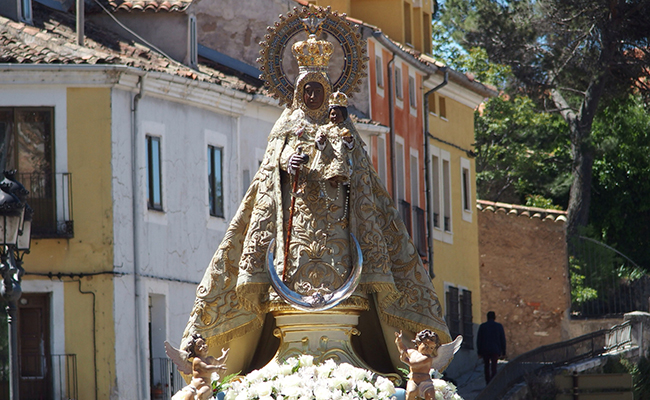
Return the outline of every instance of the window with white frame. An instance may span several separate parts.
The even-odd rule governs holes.
[[[431,156],[432,183],[431,188],[432,186],[433,220],[433,227],[440,229],[441,227],[441,167],[439,153]]]
[[[386,149],[385,138],[382,136],[376,136],[377,150],[377,171],[380,179],[381,179],[385,187],[387,182],[386,159]]]
[[[450,170],[450,153],[435,146],[430,146],[431,175],[430,180],[432,191],[432,203],[433,215],[431,216],[433,228],[433,238],[449,244],[453,244],[452,225],[451,179]]]
[[[442,182],[443,186],[442,190],[444,211],[443,216],[443,228],[445,232],[452,232],[451,215],[451,184],[450,167],[450,163],[449,159],[442,159]]]
[[[210,215],[223,218],[224,215],[223,183],[223,165],[222,160],[223,152],[223,148],[211,145],[208,145],[208,152],[207,156],[208,162],[208,191]]]
[[[405,166],[404,143],[404,139],[398,136],[397,135],[395,143],[395,162],[396,180],[396,191],[398,200],[405,200]]]
[[[412,230],[412,237],[418,251],[421,256],[426,256],[427,243],[426,238],[426,228],[425,230],[426,221],[425,210],[419,207],[420,188],[419,183],[419,157],[417,149],[410,149],[410,186],[411,198],[412,220],[413,229]]]
[[[471,183],[470,160],[463,157],[461,157],[460,162],[461,193],[462,203],[462,217],[464,221],[471,222],[472,220],[472,200]]]
[[[447,119],[446,100],[444,97],[439,97],[438,99],[439,117],[446,120]]]
[[[409,75],[409,102],[410,106],[413,110],[417,108],[417,97],[415,81],[415,77],[411,75]]]
[[[402,76],[402,71],[401,67],[397,66],[395,68],[394,80],[395,84],[395,95],[397,99],[402,100],[403,98]]]
[[[378,53],[375,57],[375,65],[376,83],[378,87],[382,88],[384,87],[383,72],[383,67],[382,58]]]
[[[472,300],[472,292],[464,288],[449,284],[445,282],[445,301],[446,315],[445,317],[452,339],[459,335],[463,335],[463,341],[462,348],[473,349],[473,323]]]
[[[163,211],[162,196],[162,172],[161,139],[160,137],[147,135],[146,138],[147,164],[147,204],[149,209],[160,211]]]

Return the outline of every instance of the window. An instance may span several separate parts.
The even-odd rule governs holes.
[[[470,160],[461,157],[461,188],[463,219],[468,222],[472,222],[472,217],[471,206],[472,202],[471,187]]]
[[[161,211],[163,210],[162,203],[162,182],[161,159],[161,137],[148,136],[146,137],[147,147],[147,181],[148,195],[147,200],[148,208],[151,209]]]
[[[209,201],[210,215],[223,218],[224,217],[223,196],[223,185],[222,148],[209,145],[208,148],[208,179]]]
[[[431,37],[432,39],[431,27],[432,23],[430,14],[423,13],[423,20],[422,24],[423,30],[423,41],[424,45],[423,52],[427,54],[432,54],[432,42]]]
[[[395,67],[395,95],[399,100],[403,99],[402,77],[402,71],[400,67]]]
[[[385,187],[387,182],[386,161],[386,151],[385,138],[381,136],[376,137],[377,143],[377,171],[380,179],[381,179]]]
[[[377,86],[383,88],[384,85],[383,80],[383,65],[381,56],[377,55],[375,57],[375,66],[376,82]]]
[[[420,193],[419,182],[419,159],[417,150],[411,149],[410,160],[410,178],[412,217],[413,229],[413,240],[418,252],[422,256],[426,256],[426,246],[425,214],[423,209],[419,207],[419,197]]]
[[[396,188],[396,196],[398,200],[405,200],[405,160],[403,139],[399,137],[396,137],[395,148],[395,170],[396,178],[395,176]]]
[[[444,119],[447,119],[446,106],[446,99],[443,97],[439,97],[438,106],[439,104],[439,116]]]
[[[35,237],[72,237],[73,229],[71,214],[70,185],[70,174],[66,173],[56,174],[54,168],[54,107],[0,107],[0,165],[6,170],[17,170],[16,178],[22,183],[29,192],[26,201],[34,210],[31,234]],[[57,196],[60,200],[57,211]]]
[[[405,2],[404,5],[404,21],[405,39],[405,43],[410,45],[413,43],[412,38],[412,15],[411,8],[410,4],[409,4]]]
[[[452,339],[459,335],[463,336],[462,348],[472,349],[474,340],[473,337],[473,325],[472,302],[471,291],[448,285],[445,293],[446,307],[446,320],[450,333]]]
[[[440,213],[441,208],[440,175],[440,161],[439,157],[435,155],[431,157],[432,173],[432,181],[433,213],[433,226],[436,228],[441,228]]]
[[[409,75],[409,103],[411,108],[417,108],[417,101],[416,92],[415,81],[415,77]]]
[[[428,111],[432,114],[436,115],[436,100],[435,93],[430,93],[428,99]]]
[[[443,227],[445,232],[451,232],[451,189],[450,168],[450,164],[449,160],[443,160],[442,177],[443,189],[442,187],[443,201],[444,210],[443,219]]]

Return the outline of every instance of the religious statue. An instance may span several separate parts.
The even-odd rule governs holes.
[[[459,335],[453,342],[442,345],[437,334],[427,329],[419,332],[413,342],[416,344],[416,349],[408,349],[404,344],[402,340],[402,332],[395,332],[395,342],[400,354],[400,359],[410,367],[409,379],[406,388],[406,400],[414,400],[417,398],[428,400],[435,400],[435,392],[431,374],[432,369],[439,371],[445,368],[450,362],[462,343],[462,336]]]
[[[372,166],[362,140],[347,113],[348,100],[365,75],[365,46],[354,26],[345,17],[329,10],[312,6],[283,15],[262,44],[261,69],[269,91],[287,106],[270,133],[264,158],[197,290],[197,297],[181,342],[187,344],[194,333],[202,333],[211,349],[226,344],[238,355],[239,365],[229,359],[229,372],[248,372],[253,367],[261,367],[273,356],[281,358],[307,352],[321,360],[329,357],[361,366],[363,360],[380,369],[394,371],[400,358],[392,344],[392,332],[403,330],[414,333],[426,328],[436,332],[442,343],[450,340],[437,295],[420,257],[392,200]],[[283,49],[300,34],[308,37],[289,46],[300,68],[294,85],[287,77],[281,62]],[[334,44],[323,39],[324,33],[343,48],[344,56],[340,75],[333,84],[327,71]],[[349,336],[359,334],[362,348],[352,351]],[[345,329],[334,325],[352,316],[356,319]],[[272,334],[279,338],[282,344],[271,349]],[[335,335],[348,336],[336,340]]]
[[[208,355],[208,347],[203,338],[200,334],[194,333],[185,347],[185,350],[180,350],[175,348],[165,341],[165,349],[167,354],[170,358],[177,366],[180,372],[191,375],[191,379],[188,385],[177,392],[172,398],[172,400],[207,400],[213,396],[211,382],[219,379],[218,372],[226,369],[225,364],[228,354],[228,350],[222,348],[222,355],[218,358]]]

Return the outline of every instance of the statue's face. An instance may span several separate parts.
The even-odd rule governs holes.
[[[342,122],[343,122],[343,113],[340,108],[336,107],[330,109],[329,116],[330,121],[334,124],[338,124]]]
[[[424,339],[419,345],[418,343],[417,349],[421,354],[429,356],[433,356],[435,352],[438,347],[437,343],[431,340],[427,339]]]
[[[203,338],[200,338],[195,341],[195,350],[194,350],[197,355],[204,358],[207,353],[208,348]]]
[[[307,108],[314,110],[320,108],[323,103],[324,99],[324,89],[321,83],[315,82],[309,82],[305,84],[303,94],[303,100]]]

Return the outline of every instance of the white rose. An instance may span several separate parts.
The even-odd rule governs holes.
[[[308,367],[312,366],[313,364],[313,359],[314,357],[310,355],[301,355],[299,358],[299,362],[301,366]]]
[[[247,375],[246,378],[249,382],[256,382],[262,380],[264,374],[262,371],[258,370],[254,370]]]
[[[273,388],[272,382],[268,381],[266,382],[259,382],[253,385],[252,388],[252,392],[257,394],[257,396],[261,398],[262,397],[269,396],[272,394]]]
[[[320,386],[318,386],[314,388],[314,396],[316,400],[329,400],[331,396],[331,392],[326,387]]]
[[[384,392],[388,395],[392,395],[396,392],[394,384],[388,379],[380,376],[378,376],[376,382],[376,386],[380,391]]]
[[[294,368],[290,365],[282,365],[279,367],[279,371],[278,375],[282,375],[286,376],[291,374],[293,369]]]

